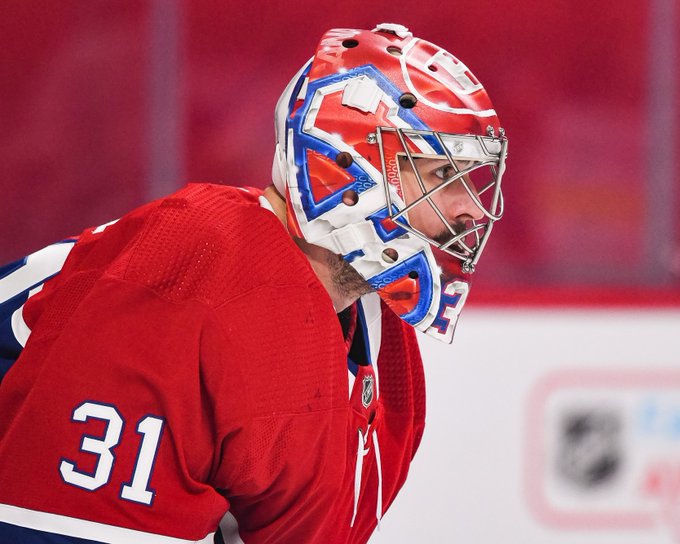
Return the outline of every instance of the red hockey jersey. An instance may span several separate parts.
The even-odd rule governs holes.
[[[330,299],[308,263],[275,215],[261,206],[256,193],[223,186],[193,183],[173,195],[135,210],[113,224],[84,232],[68,255],[61,271],[19,309],[19,320],[31,336],[0,384],[0,542],[60,542],[160,543],[211,542],[226,512],[238,523],[239,538],[246,543],[366,543],[379,518],[401,488],[423,431],[425,398],[422,367],[413,331],[369,294],[348,313],[344,332]]]

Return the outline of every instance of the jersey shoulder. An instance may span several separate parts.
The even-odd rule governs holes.
[[[290,251],[294,245],[281,223],[275,215],[261,206],[257,191],[210,184],[191,184],[176,193],[157,202],[153,209],[145,210],[144,227],[137,235],[134,246],[122,266],[115,270],[123,279],[143,284],[162,297],[174,301],[195,299],[214,306],[260,285],[269,283],[284,275],[280,268],[290,268]],[[286,258],[279,258],[280,251],[289,252]]]

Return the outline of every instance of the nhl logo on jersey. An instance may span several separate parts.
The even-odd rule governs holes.
[[[374,376],[364,376],[362,384],[362,404],[364,408],[368,408],[371,404],[373,400],[374,394]]]

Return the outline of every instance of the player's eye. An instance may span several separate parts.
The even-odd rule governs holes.
[[[434,170],[434,175],[440,179],[446,180],[456,175],[457,172],[455,170],[451,165],[445,165]]]
[[[456,160],[455,162],[456,168],[449,164],[442,166],[433,171],[434,175],[440,179],[445,180],[449,179],[453,177],[460,172],[462,172],[469,168],[473,166],[475,161],[471,160],[463,160],[465,161]],[[455,171],[457,167],[458,171]]]

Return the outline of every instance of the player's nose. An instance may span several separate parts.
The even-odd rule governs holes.
[[[474,184],[467,175],[462,178],[462,179],[452,183],[444,189],[445,208],[446,210],[445,215],[447,220],[451,222],[463,222],[469,220],[480,220],[485,216],[480,206],[475,202],[479,202],[479,196]]]

